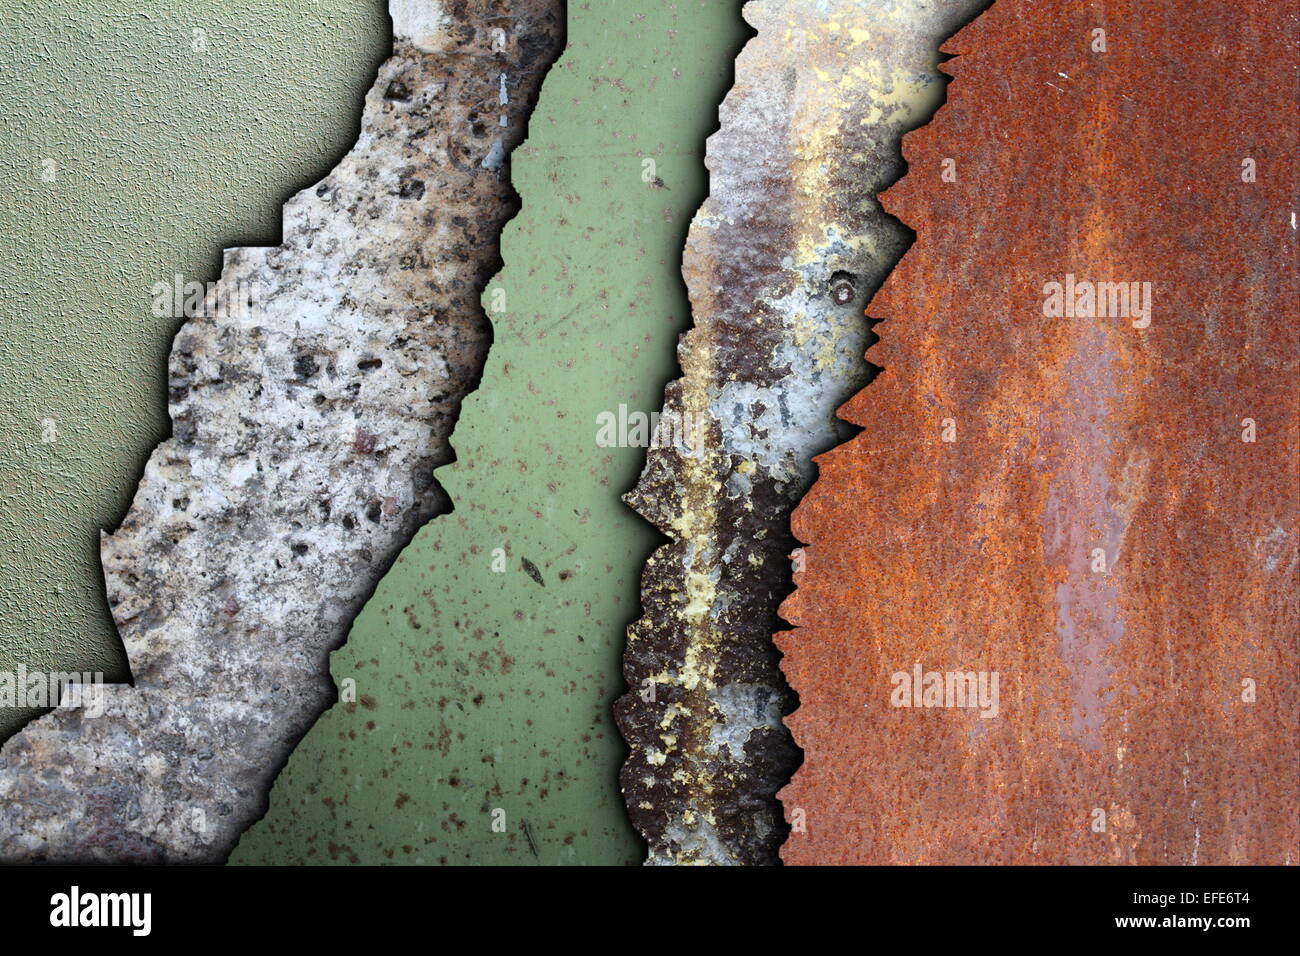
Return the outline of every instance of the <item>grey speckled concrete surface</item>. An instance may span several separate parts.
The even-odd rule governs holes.
[[[279,242],[281,210],[288,195],[321,177],[356,140],[362,97],[391,44],[385,0],[5,0],[0,10],[0,325],[0,674],[14,669],[99,671],[115,681],[127,678],[126,660],[105,600],[98,539],[100,529],[116,527],[126,512],[150,450],[167,435],[165,361],[180,318],[153,314],[152,287],[160,280],[214,281],[224,246]],[[0,741],[39,711],[7,708],[0,696]]]
[[[557,53],[562,27],[556,0],[468,0],[451,10],[437,0],[393,3],[395,47],[367,98],[359,142],[332,173],[288,202],[281,246],[231,250],[206,316],[188,320],[173,345],[168,392],[175,435],[156,449],[121,529],[101,543],[109,600],[133,670],[136,686],[105,688],[102,715],[65,706],[31,723],[0,750],[0,860],[216,861],[265,806],[265,791],[293,745],[335,695],[325,662],[375,583],[412,532],[445,504],[431,469],[449,458],[447,439],[463,394],[477,382],[488,331],[477,296],[498,263],[496,238],[516,204],[503,161],[519,139],[540,79]]]

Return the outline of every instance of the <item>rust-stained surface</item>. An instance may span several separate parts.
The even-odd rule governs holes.
[[[798,628],[778,638],[801,708],[787,720],[806,760],[781,800],[795,828],[782,852],[787,863],[1291,864],[1298,860],[1297,491],[1296,152],[1297,20],[1289,3],[1001,1],[951,41],[949,105],[903,144],[911,173],[884,197],[885,208],[916,229],[919,239],[868,307],[881,340],[868,357],[884,371],[842,411],[865,431],[819,460],[820,478],[794,516],[808,565],[782,611]],[[996,707],[901,706],[900,689],[919,663],[921,671],[998,674]],[[1151,283],[1150,315],[1089,317],[1082,281]],[[1077,315],[1054,317],[1053,287],[1074,276]],[[943,181],[944,158],[955,159],[956,182]]]
[[[686,422],[680,436],[648,451],[646,470],[628,502],[672,539],[648,560],[642,579],[643,617],[630,628],[624,668],[630,691],[616,705],[619,726],[632,749],[620,778],[631,821],[648,840],[650,864],[773,864],[785,833],[775,795],[799,762],[781,718],[794,706],[771,641],[778,603],[790,587],[789,513],[813,477],[810,458],[850,434],[833,411],[867,381],[865,302],[906,248],[907,231],[883,214],[874,195],[901,173],[901,133],[924,122],[941,99],[938,44],[986,4],[965,0],[900,2],[763,0],[745,5],[744,16],[759,32],[736,61],[736,83],[719,111],[720,129],[707,143],[710,194],[692,223],[682,264],[696,325],[680,343],[683,376],[665,390],[665,420]]]

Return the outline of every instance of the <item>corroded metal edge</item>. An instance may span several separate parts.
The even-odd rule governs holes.
[[[720,126],[706,147],[712,190],[690,228],[682,266],[696,323],[678,348],[684,376],[666,388],[663,421],[685,423],[686,438],[649,450],[643,476],[626,501],[672,539],[648,560],[642,579],[643,617],[630,628],[623,670],[631,690],[616,705],[617,720],[632,750],[620,777],[631,820],[650,843],[649,863],[774,864],[784,832],[774,794],[796,767],[799,755],[781,721],[795,703],[779,671],[771,635],[778,625],[776,605],[789,589],[789,513],[812,479],[811,457],[846,436],[833,410],[867,381],[865,301],[906,247],[907,232],[879,209],[874,194],[902,171],[898,145],[902,132],[924,121],[940,100],[937,44],[983,4],[968,2],[883,4],[842,0],[826,4],[765,0],[746,4],[743,15],[759,31],[736,60],[736,83],[719,110]]]
[[[918,240],[869,306],[882,338],[869,355],[884,371],[843,410],[865,432],[818,459],[820,478],[794,514],[808,562],[782,612],[798,627],[777,640],[802,707],[787,719],[807,759],[781,797],[794,828],[782,852],[786,863],[1295,864],[1300,853],[1300,608],[1296,599],[1300,562],[1300,419],[1293,396],[1300,336],[1293,318],[1297,296],[1297,22],[1284,3],[1000,2],[944,48],[955,55],[949,105],[904,144],[912,172],[883,198],[888,209],[917,230]],[[966,705],[945,689],[949,674],[972,674],[999,698]],[[1124,310],[1113,285],[1100,300],[1092,283],[1135,283],[1141,305]]]

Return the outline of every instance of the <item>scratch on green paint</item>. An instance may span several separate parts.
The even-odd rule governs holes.
[[[232,863],[640,863],[645,852],[626,820],[616,780],[625,749],[610,716],[611,701],[622,692],[621,655],[626,625],[637,616],[639,572],[655,541],[654,531],[619,501],[642,467],[642,449],[596,447],[597,415],[623,406],[647,412],[661,408],[663,384],[676,373],[674,346],[690,315],[678,274],[686,227],[706,188],[702,152],[746,31],[733,0],[684,0],[680,3],[611,1],[569,4],[568,49],[546,78],[527,142],[513,156],[513,179],[524,208],[502,237],[505,268],[483,296],[496,333],[481,387],[466,401],[453,440],[459,461],[437,473],[457,509],[425,527],[384,578],[331,667],[345,694],[355,680],[356,701],[329,710],[299,746],[271,792],[269,815],[243,838]]]

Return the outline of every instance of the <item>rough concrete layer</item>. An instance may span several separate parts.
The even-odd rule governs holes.
[[[610,703],[623,689],[619,668],[627,624],[637,616],[637,577],[658,535],[619,500],[644,462],[643,436],[601,423],[652,411],[674,371],[673,346],[689,318],[685,292],[676,276],[688,222],[706,191],[702,152],[746,32],[731,2],[602,1],[570,4],[565,53],[548,75],[511,173],[523,206],[502,237],[503,272],[489,283],[484,300],[496,334],[480,388],[467,399],[454,438],[458,461],[437,472],[457,510],[423,528],[378,588],[331,665],[336,679],[355,681],[359,699],[331,709],[297,748],[272,790],[269,815],[246,834],[230,860],[241,863],[557,865],[638,863],[645,854],[619,797],[616,773],[626,751],[613,723]]]
[[[286,204],[282,246],[230,250],[209,317],[187,321],[173,345],[169,384],[173,437],[154,450],[126,521],[101,544],[108,596],[136,684],[106,688],[103,715],[63,706],[11,738],[0,755],[0,853],[5,860],[210,862],[223,859],[239,834],[265,807],[265,792],[291,747],[335,696],[325,659],[400,546],[446,503],[430,472],[450,457],[447,441],[461,398],[478,378],[490,331],[476,298],[497,263],[497,233],[516,206],[503,166],[507,151],[521,138],[530,101],[557,48],[561,25],[554,0],[469,0],[449,6],[431,2],[394,4],[395,48],[366,99],[360,141],[328,177]]]
[[[667,443],[648,452],[645,473],[627,501],[672,539],[647,562],[642,579],[643,617],[630,628],[623,670],[631,690],[616,705],[619,725],[632,750],[620,776],[631,819],[650,844],[649,863],[774,864],[785,832],[775,795],[798,764],[798,753],[780,719],[794,707],[771,640],[778,602],[790,589],[790,511],[812,480],[811,456],[848,437],[834,410],[869,379],[862,359],[869,335],[862,307],[907,247],[907,231],[883,213],[874,195],[901,173],[901,134],[925,121],[942,97],[937,47],[984,4],[970,0],[900,2],[763,0],[745,5],[744,16],[759,32],[736,61],[735,84],[719,112],[720,128],[707,143],[711,193],[692,222],[683,262],[695,323],[678,350],[684,376],[665,391],[664,417],[696,423],[703,441]]]
[[[869,306],[881,339],[868,356],[884,371],[843,410],[864,432],[818,460],[821,476],[794,516],[808,562],[782,612],[798,627],[778,641],[802,707],[787,719],[806,761],[782,796],[793,830],[782,852],[787,863],[1295,864],[1300,853],[1300,613],[1297,602],[1300,423],[1294,392],[1300,328],[1297,324],[1297,20],[1284,2],[1001,0],[944,49],[956,54],[948,106],[904,143],[911,173],[885,196],[885,207],[917,230],[918,241]],[[1094,298],[1085,282],[1137,283],[1141,301],[1124,316],[1116,287]],[[964,704],[948,673],[973,674],[982,699]]]
[[[317,0],[306,17],[301,5],[268,0],[5,0],[0,15],[0,331],[0,733],[0,743],[44,710],[14,706],[3,680],[17,670],[101,672],[110,681],[130,681],[130,669],[105,600],[98,531],[116,526],[127,512],[149,452],[168,435],[165,390],[168,351],[181,322],[181,311],[158,307],[151,288],[162,279],[214,280],[220,262],[213,252],[236,243],[278,243],[285,197],[325,174],[357,139],[360,101],[390,47],[387,14],[378,0]]]

